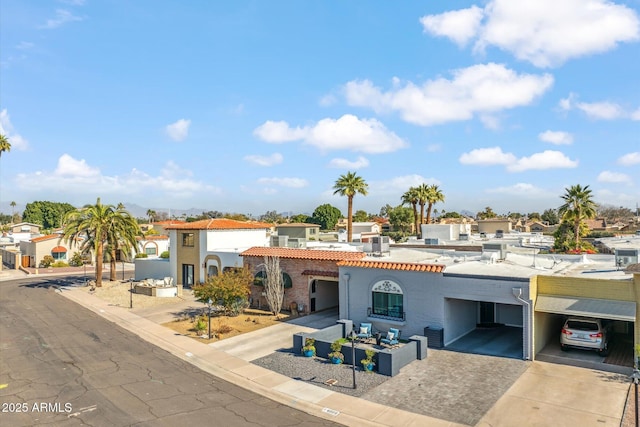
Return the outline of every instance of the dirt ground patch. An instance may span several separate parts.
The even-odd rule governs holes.
[[[112,305],[124,307],[129,307],[132,301],[135,308],[145,308],[173,304],[185,300],[180,297],[154,297],[130,292],[131,285],[129,281],[110,281],[104,280],[101,287],[85,286],[79,288],[79,289],[96,296],[108,302]]]
[[[211,339],[207,339],[208,329],[208,316],[200,316],[200,321],[204,323],[205,329],[201,332],[196,332],[196,326],[198,318],[185,317],[171,322],[165,323],[162,325],[182,334],[206,343],[216,342],[228,338],[274,325],[287,320],[290,316],[282,312],[277,318],[267,311],[254,309],[246,309],[243,314],[236,316],[212,315],[211,320]]]

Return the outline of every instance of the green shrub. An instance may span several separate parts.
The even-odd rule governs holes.
[[[145,253],[137,253],[135,256],[135,258],[148,258],[148,255]]]
[[[165,251],[160,254],[160,258],[167,259],[168,259],[170,255],[169,251]]]
[[[69,264],[64,261],[60,260],[52,264],[52,267],[57,268],[65,267],[69,267]]]
[[[83,265],[83,261],[82,257],[79,252],[74,252],[74,253],[69,261],[69,265],[74,267],[78,267]]]
[[[207,321],[208,320],[203,317],[199,317],[195,323],[194,325],[194,329],[197,333],[201,333],[205,331],[207,329],[207,325],[208,325]]]
[[[50,255],[45,255],[43,259],[40,262],[39,266],[42,268],[47,268],[51,266],[55,261],[53,257]]]

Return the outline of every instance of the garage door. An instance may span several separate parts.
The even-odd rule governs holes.
[[[635,322],[636,314],[636,302],[584,298],[552,295],[544,295],[540,294],[536,301],[535,310],[539,312],[590,317]]]

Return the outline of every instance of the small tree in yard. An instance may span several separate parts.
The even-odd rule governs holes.
[[[282,309],[284,294],[284,280],[282,272],[280,268],[279,257],[273,256],[274,257],[264,256],[265,275],[264,286],[266,298],[271,312],[277,317]]]
[[[250,294],[250,285],[253,281],[253,276],[250,270],[246,268],[237,268],[228,270],[219,275],[210,276],[204,284],[194,285],[193,288],[194,295],[198,301],[205,303],[210,299],[215,304],[219,304],[224,307],[226,315],[237,316],[248,306],[248,297]]]

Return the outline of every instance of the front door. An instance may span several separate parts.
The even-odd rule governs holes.
[[[480,324],[491,324],[495,323],[495,303],[489,302],[480,302]]]
[[[191,287],[194,283],[194,265],[187,264],[183,264],[182,269],[182,283],[184,287]]]

